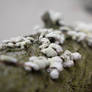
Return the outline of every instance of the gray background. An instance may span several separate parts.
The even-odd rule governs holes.
[[[75,22],[76,21],[92,22],[91,21],[92,17],[84,11],[79,2],[76,2],[81,0],[0,0],[0,40],[6,39],[10,39],[8,38],[20,35],[29,34],[31,33],[34,26],[37,25],[42,25],[42,23],[40,19],[40,15],[45,11],[48,10],[52,10],[60,12],[64,15],[64,18],[65,22],[71,24]]]

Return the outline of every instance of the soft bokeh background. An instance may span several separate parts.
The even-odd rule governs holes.
[[[0,40],[7,39],[11,38],[9,37],[14,37],[20,35],[28,34],[32,33],[32,30],[35,25],[42,25],[42,23],[40,19],[40,15],[47,10],[52,10],[60,12],[64,15],[64,19],[66,23],[72,24],[76,21],[92,22],[91,21],[92,18],[91,15],[86,12],[85,11],[82,6],[80,2],[82,0],[0,0]]]

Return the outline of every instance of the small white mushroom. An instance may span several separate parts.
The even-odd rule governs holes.
[[[63,60],[59,57],[61,56],[54,56],[56,57],[48,58],[48,60],[52,60],[49,62],[55,62],[53,61],[58,62],[64,63],[63,62]]]
[[[26,37],[27,40],[34,41],[34,38],[32,37],[28,37],[30,36]]]
[[[75,31],[68,31],[67,34],[68,36],[72,37],[73,40],[76,40],[77,36],[77,32]]]
[[[45,36],[48,38],[53,38],[61,44],[63,44],[65,39],[64,34],[58,34],[54,32],[51,32]]]
[[[63,50],[61,46],[57,44],[53,43],[48,46],[56,50],[58,54],[59,53],[63,51]]]
[[[61,54],[61,59],[62,57],[64,61],[63,66],[66,67],[70,67],[74,65],[73,58],[72,57],[72,53],[68,50],[66,50],[62,56]]]
[[[48,44],[49,46],[50,42],[48,38],[43,38],[39,41],[43,44]]]
[[[44,38],[45,35],[53,31],[53,29],[49,29],[43,28],[45,29],[40,29],[38,30],[40,34],[39,39],[40,41],[43,37]]]
[[[59,73],[57,69],[52,69],[50,73],[50,77],[53,79],[58,79],[59,77]]]
[[[63,66],[62,62],[63,62],[61,58],[58,56],[54,56],[56,57],[49,58],[48,60],[50,63],[50,67],[48,68],[52,68],[50,69],[54,68],[58,70],[58,71],[62,71],[63,70]]]
[[[74,66],[74,64],[73,60],[68,60],[70,61],[65,61],[63,64],[64,67],[70,67]]]
[[[50,68],[55,68],[59,71],[63,71],[63,64],[60,62],[54,62],[56,61],[52,62],[51,61]]]
[[[66,61],[70,59],[71,59],[71,57],[72,53],[68,50],[64,50],[66,51],[61,55],[61,59],[62,58]]]
[[[51,57],[57,56],[57,52],[53,49],[49,47],[48,48],[42,49],[41,52],[46,55],[46,56]]]
[[[27,39],[24,41],[22,42],[25,42],[27,44],[31,44],[31,41]]]
[[[43,38],[39,41],[43,44],[39,46],[40,49],[44,49],[48,47],[50,43],[49,39],[47,38]]]
[[[31,72],[32,68],[37,71],[40,69],[39,65],[38,65],[34,63],[29,61],[30,62],[25,62],[24,68],[26,69],[24,70],[30,70]]]
[[[81,59],[81,54],[80,54],[77,52],[73,53],[72,52],[72,56],[73,60],[77,60]]]
[[[43,56],[40,56],[38,57],[40,61],[41,59],[42,63],[43,61],[46,67],[47,66],[50,64],[48,60],[48,59]]]
[[[49,64],[48,60],[44,57],[43,56],[35,57],[37,56],[33,56],[29,58],[30,62],[26,63],[24,63],[30,65],[30,67],[31,67],[35,70],[43,69],[47,67]]]

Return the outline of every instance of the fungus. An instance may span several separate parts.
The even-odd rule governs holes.
[[[63,64],[64,67],[70,67],[74,66],[74,64],[73,60],[67,60],[69,61],[65,61]]]
[[[63,60],[58,56],[54,56],[56,57],[49,58],[48,60],[50,63],[50,68],[53,69],[54,68],[58,70],[58,71],[62,71],[63,69],[63,63],[62,65]]]
[[[50,47],[44,49],[42,49],[41,52],[46,55],[46,56],[51,57],[57,56],[57,52],[53,49]]]
[[[55,38],[55,40],[59,42],[61,44],[63,44],[65,39],[64,34],[59,34],[55,32],[50,32],[52,33],[49,33],[45,36],[49,39],[50,38]]]
[[[42,69],[46,68],[49,64],[48,60],[44,57],[43,56],[35,57],[37,56],[33,56],[31,57],[30,57],[28,62],[25,62],[25,69],[27,70],[28,68],[28,70],[32,68],[37,71],[41,69]]]
[[[17,63],[17,59],[13,57],[5,55],[0,55],[0,60],[3,61],[9,62],[12,63]]]
[[[52,69],[50,73],[50,77],[53,79],[58,79],[59,77],[59,73],[57,69]]]

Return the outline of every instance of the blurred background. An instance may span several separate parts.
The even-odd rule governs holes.
[[[31,34],[33,30],[32,30],[35,25],[42,25],[41,19],[40,16],[42,13],[48,10],[53,10],[59,12],[61,12],[63,14],[65,23],[70,24],[72,24],[77,21],[81,21],[91,23],[92,17],[91,11],[92,9],[92,0],[0,0],[0,40],[9,39],[11,37],[15,37],[20,35],[24,35]]]

